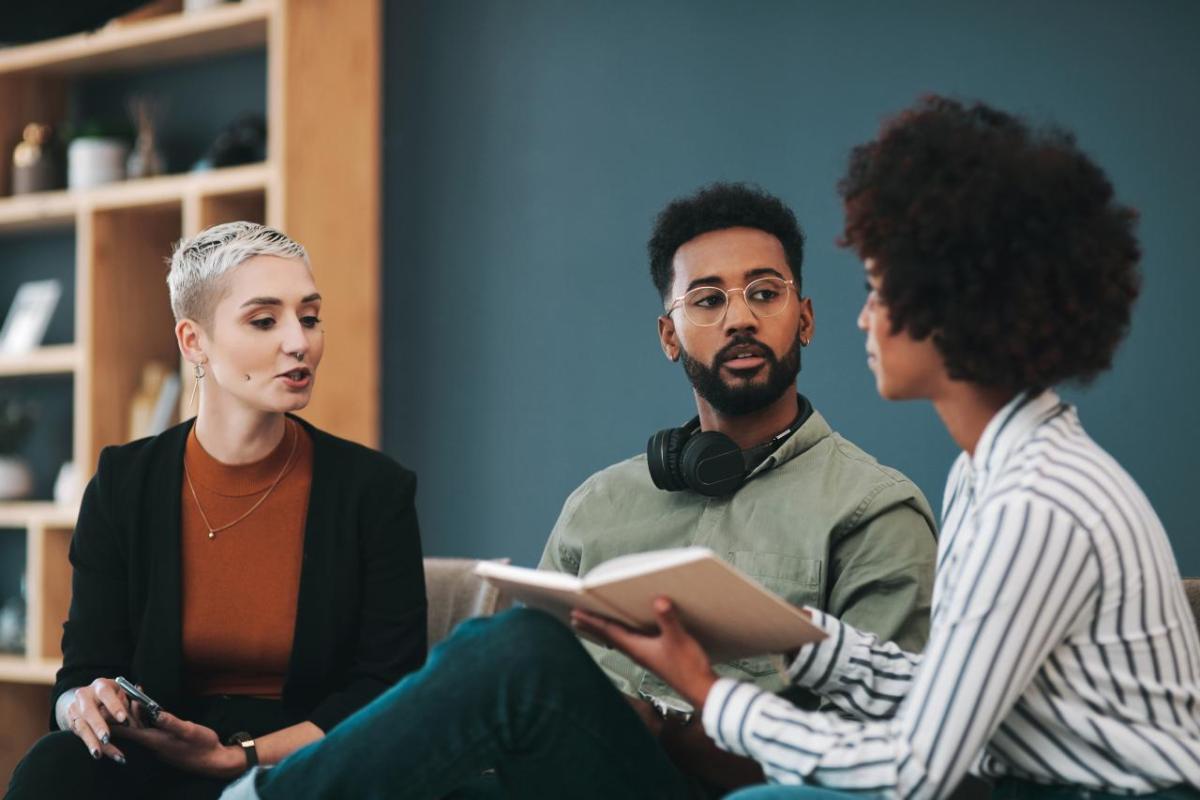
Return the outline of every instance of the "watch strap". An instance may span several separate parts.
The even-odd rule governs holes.
[[[247,765],[247,769],[253,768],[259,764],[259,760],[257,752],[255,740],[246,732],[237,732],[230,737],[230,744],[235,744],[241,747],[246,759]]]

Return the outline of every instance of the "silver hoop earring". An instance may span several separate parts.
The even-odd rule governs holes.
[[[203,363],[195,363],[193,370],[194,379],[193,390],[188,402],[188,407],[192,406],[195,402],[200,383],[206,375],[206,371],[204,367]]]

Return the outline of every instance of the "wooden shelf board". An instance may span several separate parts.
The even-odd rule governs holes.
[[[101,209],[162,206],[180,204],[186,195],[195,194],[208,196],[265,191],[272,173],[271,162],[119,182],[85,190],[59,191],[0,198],[0,231],[20,231],[52,226],[73,226],[78,210],[88,207]]]
[[[192,194],[206,195],[234,193],[265,189],[270,175],[269,162],[199,172],[169,175],[111,184],[84,191],[80,195],[82,201],[95,208],[113,208],[166,205],[182,202],[185,195]]]
[[[40,347],[28,353],[20,354],[0,354],[0,377],[31,375],[64,374],[75,372],[79,362],[79,350],[74,344]]]
[[[175,14],[147,20],[106,26],[98,30],[0,50],[0,75],[27,72],[61,75],[72,75],[130,69],[251,49],[266,46],[268,23],[274,3],[267,0],[254,0],[189,14]]]
[[[53,685],[57,671],[61,665],[61,661],[56,659],[31,659],[24,656],[12,654],[0,654],[0,682]]]
[[[50,501],[0,501],[0,527],[21,528],[36,525],[46,528],[68,529],[73,528],[79,509],[75,506],[63,506]]]
[[[19,232],[59,227],[69,227],[74,224],[77,207],[77,199],[68,191],[53,191],[26,195],[0,198],[0,232]]]

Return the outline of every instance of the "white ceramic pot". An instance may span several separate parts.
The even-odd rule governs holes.
[[[33,473],[25,460],[18,457],[8,456],[0,456],[0,500],[14,500],[28,497],[32,493],[33,485]]]
[[[118,181],[124,180],[126,175],[126,163],[129,151],[129,145],[121,139],[101,137],[84,137],[73,140],[68,147],[68,186],[72,189],[88,188]]]
[[[185,13],[193,13],[222,5],[224,4],[225,0],[184,0],[183,5],[183,9]]]

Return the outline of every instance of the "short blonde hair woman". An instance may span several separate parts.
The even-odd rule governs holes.
[[[323,734],[424,661],[425,598],[413,474],[375,451],[332,436],[291,415],[308,405],[324,351],[320,296],[304,248],[278,231],[246,221],[215,226],[177,245],[168,278],[178,347],[197,378],[197,416],[155,437],[105,449],[85,494],[72,544],[73,598],[63,637],[64,664],[54,686],[56,732],[42,738],[15,771],[8,797],[212,797],[251,764],[272,764]],[[154,721],[113,680],[126,675],[166,710]]]

